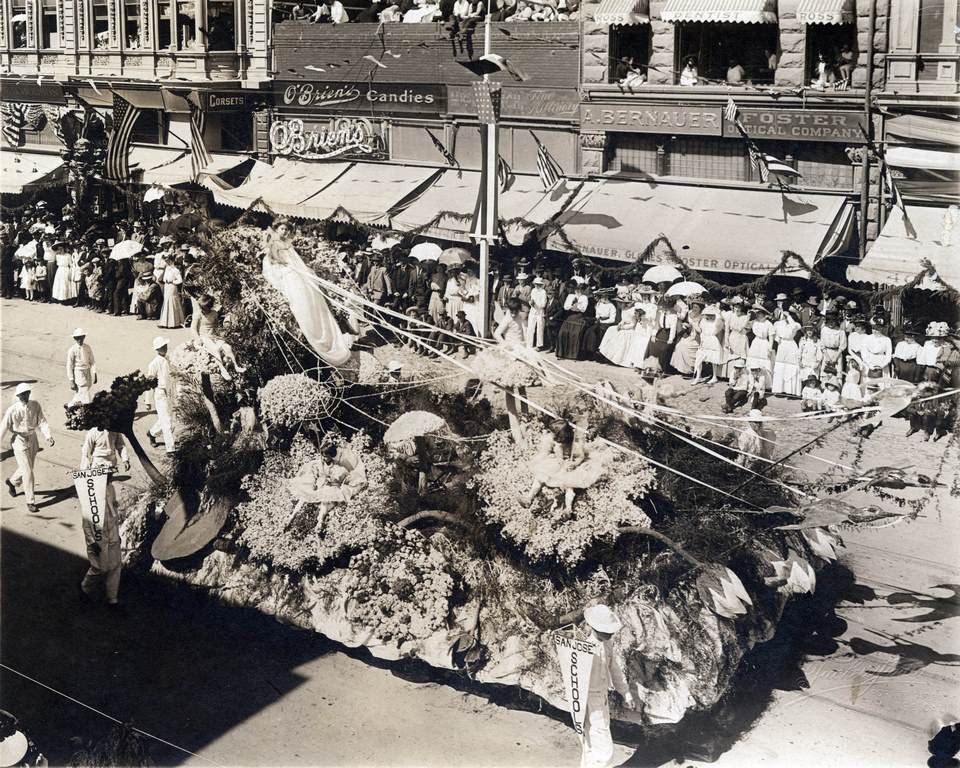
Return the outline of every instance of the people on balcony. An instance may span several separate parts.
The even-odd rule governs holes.
[[[729,85],[739,85],[744,84],[747,80],[747,75],[746,71],[737,58],[732,57],[729,62],[726,74],[726,83]]]
[[[698,70],[695,58],[691,56],[686,59],[685,65],[680,75],[680,86],[696,86],[699,81],[699,77]]]

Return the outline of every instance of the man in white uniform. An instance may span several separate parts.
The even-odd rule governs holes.
[[[81,328],[76,328],[72,335],[75,343],[68,349],[66,364],[67,379],[71,389],[76,392],[69,405],[80,403],[89,404],[91,400],[91,389],[96,381],[96,372],[94,356],[89,345],[84,344],[86,332]]]
[[[7,409],[0,425],[0,445],[9,433],[11,437],[11,444],[18,467],[17,471],[5,482],[12,496],[17,496],[16,486],[22,484],[28,510],[33,513],[38,511],[35,501],[34,488],[34,463],[39,447],[36,432],[39,429],[52,448],[55,443],[39,402],[30,399],[31,387],[28,383],[20,383],[16,389],[16,402]]]
[[[533,281],[533,287],[530,293],[529,301],[530,307],[526,332],[526,340],[527,346],[537,349],[542,349],[544,345],[544,337],[547,301],[547,293],[544,287],[544,279],[537,276]]]
[[[614,748],[610,727],[608,692],[613,687],[621,694],[627,707],[634,708],[634,700],[623,672],[613,652],[612,636],[621,629],[622,624],[610,608],[603,604],[588,607],[584,611],[584,618],[590,629],[591,637],[598,641],[597,650],[591,667],[589,688],[583,728],[584,733],[580,768],[611,768],[614,764]]]
[[[156,435],[162,434],[165,449],[167,453],[172,453],[175,449],[172,416],[172,410],[175,393],[175,384],[167,355],[169,340],[158,336],[153,340],[153,348],[158,353],[150,363],[147,370],[147,378],[157,378],[157,384],[153,392],[153,398],[158,417],[157,422],[148,430],[148,438],[153,446],[157,447]]]
[[[90,521],[84,519],[82,524],[86,545],[89,567],[80,586],[83,596],[88,596],[102,584],[104,588],[108,607],[119,606],[119,586],[121,574],[121,546],[116,495],[110,475],[107,481],[105,507],[99,535]],[[81,458],[81,469],[100,467],[118,467],[121,462],[124,470],[129,472],[130,464],[121,434],[94,427],[88,431],[83,444]]]

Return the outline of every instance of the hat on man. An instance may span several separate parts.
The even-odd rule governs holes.
[[[856,310],[858,309],[858,305],[856,301],[851,300],[846,302],[845,307],[846,309],[851,310]]]
[[[784,301],[788,299],[788,295],[782,292],[781,292],[776,295],[774,300],[777,301]]]
[[[170,236],[164,235],[158,241],[159,245],[164,245],[170,243],[174,243],[174,239]]]
[[[15,395],[19,396],[24,393],[29,393],[33,390],[30,384],[26,382],[22,382],[16,386]]]
[[[749,412],[747,417],[749,421],[753,422],[762,421],[764,417],[762,411],[758,409],[751,409]]]
[[[543,278],[538,276],[539,277],[534,278],[533,283],[535,285],[541,285],[545,284]]]
[[[102,238],[97,238],[95,241],[95,245],[101,246],[105,246],[107,244],[107,240],[106,239],[101,237]]]
[[[392,373],[399,372],[402,368],[402,363],[396,360],[390,360],[387,365],[387,370]]]
[[[524,280],[529,278],[528,274],[522,271],[517,274],[517,280]]]
[[[158,336],[153,339],[152,345],[154,350],[158,350],[169,345],[169,339],[161,336]]]
[[[79,327],[74,330],[72,334],[72,338],[84,337],[87,335],[84,329]]]
[[[737,369],[741,369],[746,366],[746,362],[743,358],[734,358],[729,361],[729,365],[733,368]]]
[[[622,627],[622,623],[608,606],[599,603],[599,605],[591,606],[584,609],[584,618],[589,625],[594,629],[599,632],[610,634],[617,633]]]
[[[814,295],[807,296],[806,303],[809,305],[816,307],[819,305],[819,301],[818,297]]]
[[[47,204],[45,200],[41,200],[37,201],[36,206],[38,208],[46,208]]]

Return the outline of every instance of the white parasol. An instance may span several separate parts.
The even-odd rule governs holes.
[[[701,284],[690,281],[684,281],[671,286],[666,292],[666,295],[671,296],[677,295],[686,297],[701,294],[707,293],[707,290]]]
[[[400,244],[400,239],[395,237],[385,236],[378,234],[371,243],[372,248],[377,251],[384,251],[392,249],[395,246]]]
[[[37,243],[35,240],[31,240],[26,243],[19,246],[16,252],[16,256],[22,259],[27,258],[35,258],[37,254]]]
[[[447,426],[444,419],[438,415],[425,411],[410,411],[397,418],[390,426],[384,435],[384,444],[399,443],[417,437],[435,433]]]
[[[152,186],[144,195],[143,201],[145,203],[163,199],[165,192],[163,188],[159,186]]]
[[[466,249],[461,247],[451,247],[442,251],[439,259],[440,263],[449,266],[461,266],[469,261],[473,261],[472,257]]]
[[[441,256],[442,250],[438,244],[430,242],[423,242],[414,245],[410,252],[410,255],[420,261],[438,260]]]
[[[664,282],[671,282],[682,278],[680,271],[674,267],[666,264],[661,264],[650,268],[642,275],[642,281],[656,284]]]
[[[125,240],[113,246],[110,255],[110,260],[120,260],[129,259],[141,252],[143,249],[143,244],[132,240]]]

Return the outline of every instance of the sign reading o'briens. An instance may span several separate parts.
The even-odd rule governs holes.
[[[426,83],[332,82],[293,82],[279,81],[274,84],[274,100],[277,107],[293,111],[318,112],[350,112],[364,114],[439,114],[446,110],[446,86]]]
[[[322,122],[307,123],[299,118],[275,120],[270,127],[269,136],[271,154],[308,160],[351,159],[378,160],[387,158],[387,147],[381,126],[363,118],[341,117]]]

